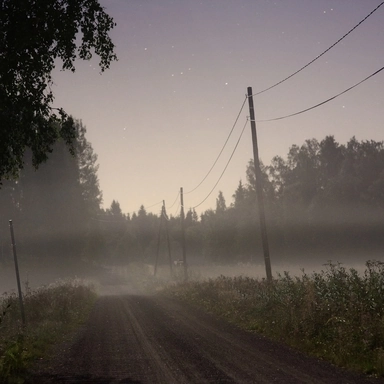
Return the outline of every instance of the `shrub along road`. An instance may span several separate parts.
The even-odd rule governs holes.
[[[305,356],[283,345],[268,340],[261,336],[243,331],[183,303],[159,296],[102,296],[96,304],[89,320],[70,343],[58,346],[56,355],[50,360],[44,361],[28,383],[48,383],[178,383],[317,383],[384,383],[384,380],[363,377],[337,368],[325,362]]]

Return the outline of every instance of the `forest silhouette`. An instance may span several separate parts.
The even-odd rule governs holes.
[[[272,262],[299,262],[323,255],[324,260],[335,260],[334,255],[348,255],[349,261],[359,258],[364,261],[370,258],[370,254],[380,252],[384,245],[384,149],[383,142],[359,141],[353,136],[345,145],[337,143],[333,136],[327,136],[320,142],[315,139],[307,140],[301,145],[292,145],[285,159],[279,156],[274,157],[270,165],[262,165],[263,189]],[[25,156],[25,164],[17,180],[5,180],[0,191],[2,262],[11,261],[11,248],[7,247],[9,234],[8,220],[13,219],[17,236],[19,253],[22,259],[59,265],[87,262],[99,264],[126,264],[132,262],[153,263],[158,242],[161,214],[148,213],[143,204],[134,214],[124,214],[115,199],[107,210],[102,208],[102,195],[97,174],[97,157],[86,137],[86,129],[80,120],[72,120],[76,133],[75,155],[70,155],[63,141],[57,142],[47,162],[35,170],[31,163],[29,152]],[[219,191],[215,206],[199,215],[192,209],[186,212],[185,225],[188,263],[211,262],[217,263],[262,262],[262,250],[255,185],[254,161],[250,160],[246,168],[245,183],[241,179],[229,202]],[[170,216],[168,224],[173,259],[181,258],[181,228],[179,216]],[[160,263],[169,263],[165,234],[160,233]]]

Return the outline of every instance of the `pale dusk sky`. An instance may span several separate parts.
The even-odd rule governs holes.
[[[76,73],[55,71],[53,75],[54,82],[55,106],[61,106],[87,127],[87,137],[98,156],[100,185],[106,209],[115,198],[125,214],[137,211],[142,203],[150,212],[159,213],[162,204],[153,205],[165,200],[169,215],[178,215],[178,202],[171,207],[181,187],[187,192],[195,188],[211,168],[233,125],[244,101],[248,85],[255,93],[285,78],[309,62],[337,41],[382,2],[377,0],[282,0],[278,1],[256,0],[100,0],[117,24],[111,34],[119,61],[113,62],[109,70],[100,75],[97,58],[87,62],[77,62]],[[254,97],[257,120],[279,117],[311,107],[341,92],[384,66],[384,5],[341,42],[313,64],[274,89]],[[257,124],[260,159],[267,165],[276,154],[285,157],[292,144],[302,145],[306,139],[315,138],[321,140],[327,135],[334,135],[337,142],[345,144],[353,135],[359,140],[383,140],[384,96],[384,70],[349,92],[322,106],[306,113],[282,120]],[[195,209],[199,213],[214,207],[219,190],[223,192],[228,206],[241,178],[244,183],[247,162],[253,156],[249,122],[238,147],[223,177],[209,198]],[[208,177],[195,191],[184,195],[185,210],[198,205],[208,195],[225,167],[249,114],[247,102],[231,137],[219,160]]]

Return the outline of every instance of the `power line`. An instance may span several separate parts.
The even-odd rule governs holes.
[[[255,121],[258,122],[267,122],[279,120],[287,118],[298,115],[316,108],[329,102],[333,100],[343,94],[351,90],[364,82],[370,78],[376,75],[383,70],[384,70],[384,66],[378,70],[364,79],[357,83],[340,93],[322,102],[311,107],[310,107],[298,112],[284,116],[270,119],[260,120]]]
[[[226,170],[237,148],[243,134],[246,126],[248,122],[248,117],[247,119],[242,130],[240,135],[235,146],[229,159],[224,169],[219,178],[211,190],[205,198],[197,205],[191,208],[193,209],[197,208],[199,206],[207,200],[207,199],[212,193],[220,181]]]
[[[193,189],[189,191],[184,193],[184,195],[187,194],[191,193],[197,189],[205,180],[211,172],[221,155],[236,125],[243,109],[247,99],[247,96],[246,96],[238,114],[230,132],[221,150],[216,159],[211,167],[208,172],[198,185]]]
[[[176,217],[179,211],[180,207],[180,201],[173,216],[174,217]]]
[[[168,216],[167,215],[164,210],[162,210],[160,216],[161,218],[161,216],[165,218],[165,220],[169,221],[170,220]]]
[[[149,209],[153,207],[162,203],[163,203],[163,200],[160,201],[150,206],[146,207],[144,206],[145,209]]]
[[[178,199],[179,195],[180,195],[180,191],[179,191],[174,201],[171,206],[167,207],[168,210],[170,210],[175,204]]]
[[[230,137],[231,136],[240,116],[246,102],[247,98],[247,96],[246,96],[243,102],[239,112],[226,140],[211,168],[210,168],[208,172],[202,180],[195,188],[188,192],[183,193],[186,194],[190,193],[194,191],[203,183],[210,173],[216,164],[222,153]],[[171,206],[167,207],[168,211],[169,210],[174,206],[177,201],[180,194],[180,192],[179,191],[174,201]],[[240,139],[243,133],[245,126],[244,126],[243,130],[237,143],[229,161],[228,162],[226,167],[227,167],[236,149]],[[160,201],[150,206],[146,207],[145,208],[145,209],[149,209],[163,202],[163,200]],[[179,205],[176,210],[175,216],[180,208],[180,205]],[[216,186],[220,179],[219,179],[215,186]],[[221,176],[224,174],[225,170],[224,171]],[[132,214],[135,213],[134,211]]]
[[[252,95],[252,96],[256,96],[269,90],[281,84],[300,72],[306,68],[330,50],[340,42],[358,27],[376,11],[384,4],[384,0],[372,11],[363,19],[356,25],[343,36],[327,49],[317,56],[315,58],[305,65],[298,70],[282,80],[267,88]]]
[[[163,201],[163,200],[160,201],[147,207],[143,204],[141,204],[141,205],[137,211],[132,211],[125,214],[128,215],[131,217],[135,214],[137,214],[139,211],[142,205],[146,211],[147,210],[156,206],[164,202]]]

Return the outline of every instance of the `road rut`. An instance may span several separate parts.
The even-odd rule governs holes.
[[[269,340],[259,335],[243,331],[227,323],[188,305],[172,299],[156,296],[123,295],[102,297],[97,301],[89,320],[70,343],[58,347],[57,352],[52,358],[44,362],[28,382],[41,384],[48,383],[167,383],[264,383],[309,383],[313,384],[328,383],[342,384],[353,383],[384,383],[384,380],[369,378],[337,368],[327,363],[304,355],[283,345]]]

